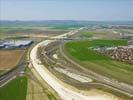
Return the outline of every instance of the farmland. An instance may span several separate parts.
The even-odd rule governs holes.
[[[17,65],[21,59],[25,52],[25,50],[0,50],[0,70],[3,70],[10,69]]]
[[[92,36],[94,34],[91,32],[84,31],[86,32],[80,32],[79,36],[83,38],[88,38]]]
[[[50,28],[52,29],[65,30],[69,30],[79,28],[84,26],[82,25],[54,25]]]
[[[67,32],[66,30],[60,29],[55,29],[43,27],[31,27],[27,28],[29,27],[25,28],[26,27],[19,28],[9,27],[11,28],[4,27],[0,27],[0,39],[22,39],[31,37],[33,35],[39,36],[38,35],[52,36],[60,34]],[[11,38],[12,37],[14,38]]]
[[[47,87],[45,82],[42,83],[44,84],[40,83],[41,80],[42,82],[41,77],[39,81],[38,80],[36,81],[29,79],[28,80],[27,93],[26,100],[42,100],[42,98],[45,100],[58,100],[55,96],[55,94],[52,94],[51,90],[48,88],[48,85]]]
[[[26,100],[27,86],[27,78],[23,76],[24,77],[19,77],[13,80],[4,86],[2,87],[0,87],[0,100]]]
[[[127,84],[121,84],[121,80],[123,82],[133,84],[132,76],[133,78],[133,72],[132,74],[133,69],[131,65],[118,61],[113,60],[109,57],[101,54],[97,52],[93,51],[95,47],[109,47],[113,46],[114,47],[120,45],[127,45],[127,40],[113,40],[116,39],[122,39],[119,33],[114,28],[115,33],[113,33],[113,29],[105,30],[106,31],[101,30],[102,26],[97,29],[90,26],[84,28],[84,25],[76,24],[68,24],[65,22],[62,24],[51,24],[43,25],[43,22],[38,22],[42,24],[37,25],[37,23],[31,24],[21,24],[19,25],[11,23],[7,25],[0,25],[0,37],[1,41],[18,41],[25,40],[23,41],[29,40],[34,41],[34,44],[29,47],[21,48],[1,48],[0,53],[0,73],[2,81],[0,80],[1,85],[0,92],[0,100],[43,100],[41,99],[50,100],[60,100],[60,98],[67,100],[76,100],[80,98],[76,95],[79,94],[82,96],[87,95],[91,96],[95,98],[95,95],[87,93],[94,89],[96,89],[95,93],[101,98],[109,94],[109,98],[115,98],[127,100],[128,96],[132,96],[133,88],[128,87]],[[57,36],[59,39],[53,38]],[[42,42],[43,45],[38,45]],[[61,85],[58,89],[58,84]],[[104,39],[111,39],[109,40],[102,40]],[[13,70],[9,70],[15,67],[16,66]],[[10,83],[4,84],[9,81]],[[85,100],[84,98],[79,100]],[[52,38],[55,40],[53,42]],[[72,42],[67,42],[72,40]],[[12,79],[15,80],[8,81]],[[89,97],[85,99],[88,100]],[[8,73],[4,72],[8,71]],[[61,34],[66,33],[63,35]],[[98,39],[100,40],[93,40]]]
[[[77,41],[69,42],[65,44],[65,51],[68,55],[70,57],[89,70],[91,70],[100,74],[107,76],[111,78],[118,79],[120,81],[126,82],[132,84],[133,84],[132,78],[133,76],[133,72],[132,74],[133,69],[132,65],[131,65],[121,62],[113,60],[112,59],[108,57],[95,52],[95,51],[89,49],[89,47],[100,45],[103,46],[111,46],[126,45],[127,43],[127,41],[123,40],[94,40],[90,41],[88,40],[86,41]]]
[[[106,32],[102,31],[104,32],[100,31],[89,30],[85,30],[81,32],[80,31],[77,35],[76,33],[74,37],[84,39],[89,39],[87,38],[93,39],[91,38],[102,39],[120,39],[120,37],[121,37],[119,33],[115,33],[115,34],[111,31],[108,32],[107,30],[107,32],[105,31]]]

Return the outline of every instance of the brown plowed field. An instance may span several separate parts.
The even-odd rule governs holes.
[[[10,69],[17,65],[24,54],[25,52],[25,50],[0,50],[0,70],[3,70]]]

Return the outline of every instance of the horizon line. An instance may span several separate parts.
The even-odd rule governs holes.
[[[78,19],[80,20],[68,19],[51,19],[37,20],[38,19],[32,20],[23,20],[19,19],[21,20],[16,20],[4,19],[0,19],[0,21],[97,21],[101,22],[106,21],[104,22],[108,21],[106,22],[110,21],[108,22],[113,21],[133,21],[133,20],[82,20]]]

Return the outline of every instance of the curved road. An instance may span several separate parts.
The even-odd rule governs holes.
[[[31,51],[30,55],[30,59],[32,64],[35,69],[46,82],[57,92],[62,100],[107,100],[107,99],[102,97],[102,96],[99,95],[98,97],[89,95],[90,96],[85,95],[81,93],[79,93],[75,91],[69,89],[61,84],[47,69],[46,67],[45,69],[45,66],[41,64],[40,60],[37,57],[37,53],[38,47],[42,46],[46,46],[50,43],[55,41],[53,40],[46,40],[42,42],[41,42],[34,47]],[[62,38],[66,36],[74,34],[83,29],[84,28],[82,28],[78,29],[79,30],[69,32],[62,35],[56,36],[52,38]],[[114,97],[113,97],[108,100],[117,100],[116,98],[114,99]]]

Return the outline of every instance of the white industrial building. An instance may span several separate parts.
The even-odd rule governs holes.
[[[22,48],[30,45],[34,42],[30,40],[13,40],[9,41],[0,41],[0,48]]]

